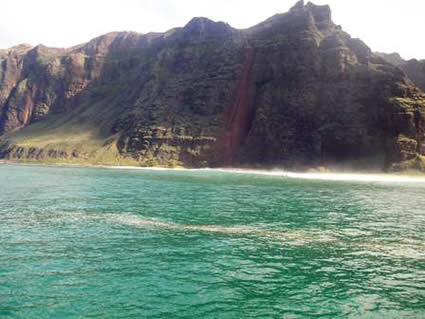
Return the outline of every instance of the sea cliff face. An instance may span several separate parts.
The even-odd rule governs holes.
[[[380,56],[390,63],[398,67],[404,71],[407,75],[414,83],[415,85],[423,91],[425,91],[425,60],[416,60],[418,59],[405,60],[397,53],[393,53],[389,54],[377,52],[376,55]]]
[[[130,161],[141,165],[224,166],[252,165],[310,167],[328,165],[351,165],[355,167],[391,169],[422,168],[425,151],[425,95],[401,69],[373,52],[361,40],[352,38],[332,21],[330,8],[301,1],[287,13],[277,15],[247,30],[236,30],[227,24],[196,17],[185,26],[162,33],[113,33],[102,36],[82,45],[66,49],[22,46],[0,51],[0,132],[3,136],[0,145],[0,157],[11,159],[44,159],[109,162]]]

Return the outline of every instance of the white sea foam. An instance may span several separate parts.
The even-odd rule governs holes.
[[[241,226],[226,227],[218,225],[190,225],[157,220],[131,214],[120,214],[78,213],[70,213],[52,214],[49,218],[51,223],[53,221],[62,222],[64,217],[70,218],[75,223],[81,222],[85,223],[89,221],[99,223],[103,222],[116,226],[118,225],[131,227],[142,230],[186,232],[212,233],[225,235],[233,237],[250,238],[256,240],[271,240],[276,243],[280,242],[285,245],[298,246],[323,244],[337,246],[341,244],[345,246],[348,242],[341,242],[341,234],[346,235],[351,235],[354,230],[350,229],[341,232],[325,231],[318,229],[307,229],[305,230],[297,229],[267,230],[262,228]],[[406,258],[425,259],[425,248],[424,244],[421,240],[405,238],[399,242],[389,242],[383,239],[371,238],[365,236],[363,241],[352,242],[356,247],[356,251],[350,254],[357,255],[386,256],[400,258]],[[364,233],[360,231],[355,231],[356,236]],[[46,217],[45,215],[42,222],[46,222]]]
[[[238,226],[230,227],[226,227],[218,225],[189,225],[146,219],[140,216],[124,214],[105,214],[101,216],[108,222],[135,227],[138,228],[148,228],[168,230],[173,230],[187,232],[198,232],[215,233],[239,236],[246,236],[258,238],[268,238],[286,242],[297,245],[300,245],[310,243],[317,243],[330,242],[336,240],[336,238],[330,234],[320,231],[285,230],[279,231],[270,231],[254,227],[244,227]]]
[[[284,177],[296,179],[317,180],[340,181],[370,182],[382,182],[403,183],[420,182],[425,183],[425,177],[387,174],[372,174],[350,173],[301,173],[278,170],[256,170],[234,169],[203,169],[206,170],[224,172],[243,174],[250,174],[270,176]]]
[[[269,239],[289,245],[298,246],[320,244],[327,244],[337,245],[340,240],[337,235],[329,231],[325,231],[316,229],[306,230],[296,230],[290,229],[278,231],[271,231],[253,227],[225,227],[217,225],[190,225],[151,220],[136,215],[122,214],[118,215],[114,214],[101,215],[110,223],[125,225],[140,228],[151,228],[159,230],[170,230],[186,232],[201,232],[222,234],[232,236],[240,236],[257,239]],[[356,246],[364,249],[354,254],[379,256],[389,256],[399,258],[412,258],[425,259],[424,246],[422,242],[406,240],[400,243],[386,242],[367,241],[360,243],[356,243]],[[355,233],[360,235],[360,231]]]
[[[228,168],[230,169],[218,168],[188,169],[183,169],[179,168],[175,169],[171,168],[143,167],[119,166],[113,166],[108,168],[116,169],[135,170],[167,171],[177,171],[200,172],[217,172],[239,174],[256,175],[271,176],[296,179],[314,180],[335,181],[367,182],[399,183],[425,183],[425,177],[388,174],[377,174],[355,173],[302,173],[279,170],[262,170],[236,169]]]

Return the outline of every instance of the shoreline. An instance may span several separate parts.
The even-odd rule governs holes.
[[[425,173],[419,172],[404,172],[390,173],[382,171],[352,171],[345,170],[311,171],[296,171],[286,170],[282,168],[272,168],[268,169],[227,167],[217,168],[192,168],[178,167],[174,168],[166,167],[147,167],[123,165],[119,165],[63,163],[58,162],[46,163],[34,161],[34,162],[6,160],[0,160],[0,164],[13,165],[43,166],[50,167],[81,168],[99,168],[117,170],[159,171],[190,172],[211,172],[261,176],[278,177],[302,180],[331,181],[373,182],[411,183],[425,183]]]

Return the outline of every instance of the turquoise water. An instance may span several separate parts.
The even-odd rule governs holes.
[[[0,318],[332,318],[425,318],[425,183],[403,182],[364,182],[306,180],[275,176],[209,171],[184,171],[118,170],[103,168],[73,168],[0,164]]]

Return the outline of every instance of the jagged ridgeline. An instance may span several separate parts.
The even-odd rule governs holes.
[[[173,29],[165,33],[140,34],[128,32],[110,33],[78,46],[66,49],[55,49],[42,46],[32,47],[24,45],[0,51],[0,157],[8,159],[107,164],[124,164],[198,167],[203,166],[230,166],[311,167],[327,165],[350,165],[354,167],[391,169],[424,168],[425,142],[425,95],[401,69],[374,53],[361,40],[353,38],[332,22],[330,8],[300,1],[288,13],[276,15],[249,29],[237,30],[227,24],[196,17],[184,27]]]

